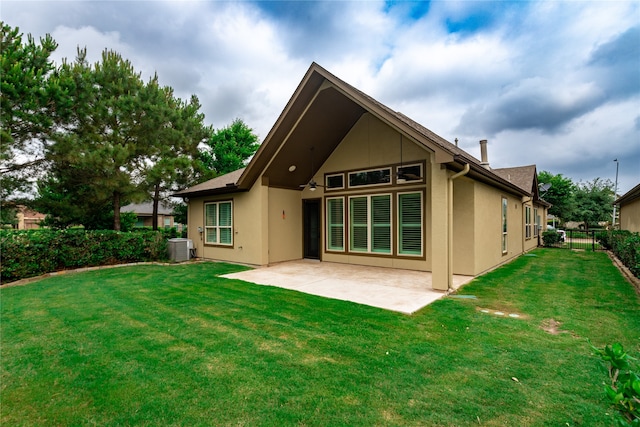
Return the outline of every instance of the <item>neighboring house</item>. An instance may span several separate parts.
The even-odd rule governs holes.
[[[131,204],[124,206],[120,209],[121,213],[126,212],[134,212],[137,216],[137,221],[135,225],[137,227],[152,227],[153,219],[153,206],[152,201],[148,203],[138,204]],[[179,232],[182,230],[182,224],[174,222],[174,217],[172,212],[172,208],[165,206],[161,203],[159,203],[157,215],[159,228],[167,228],[176,227]]]
[[[432,272],[432,288],[444,290],[451,288],[452,274],[477,275],[494,268],[537,246],[537,236],[546,220],[548,204],[539,198],[535,166],[496,170],[490,169],[486,154],[486,141],[481,142],[482,162],[402,114],[387,107],[313,63],[257,152],[247,167],[173,194],[189,202],[188,238],[192,239],[199,257],[261,266],[304,258],[333,262],[399,268]]]
[[[627,230],[633,232],[640,232],[640,184],[638,184],[628,192],[616,200],[615,202],[619,207],[619,211],[618,222],[621,230]]]
[[[36,229],[40,228],[40,223],[45,219],[46,215],[29,209],[24,206],[18,206],[18,211],[16,214],[17,221],[16,228],[20,230],[27,229]]]

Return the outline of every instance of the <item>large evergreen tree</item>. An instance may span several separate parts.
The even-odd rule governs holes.
[[[0,37],[0,174],[0,197],[3,207],[19,192],[29,190],[30,178],[42,168],[44,146],[48,141],[53,128],[65,115],[70,103],[64,92],[57,83],[54,64],[49,57],[58,45],[48,34],[37,43],[30,34],[25,42],[19,30],[1,22]]]
[[[146,145],[151,147],[145,162],[147,166],[144,171],[144,181],[153,203],[152,223],[153,229],[158,229],[157,216],[159,203],[167,197],[168,193],[176,191],[191,183],[201,169],[200,165],[198,145],[207,141],[211,134],[211,129],[203,124],[204,115],[199,112],[201,106],[197,97],[193,95],[188,103],[174,97],[172,88],[166,87],[159,87],[156,76],[145,86],[143,107],[152,113],[147,124],[148,128],[143,137],[147,139]]]

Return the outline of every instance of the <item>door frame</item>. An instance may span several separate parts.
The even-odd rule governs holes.
[[[303,238],[302,247],[302,255],[303,259],[307,259],[322,260],[322,243],[321,239],[322,235],[322,198],[315,198],[313,199],[302,199],[302,210],[302,240]],[[312,231],[308,227],[307,217],[310,208],[316,209],[318,223],[317,228],[317,256],[308,255],[308,241],[309,237],[308,232]]]

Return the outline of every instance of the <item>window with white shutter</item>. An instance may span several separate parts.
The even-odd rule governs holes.
[[[233,244],[232,221],[232,201],[225,201],[223,202],[213,202],[205,204],[205,243],[210,244],[231,246]]]
[[[398,253],[401,255],[406,255],[421,256],[423,252],[423,228],[422,214],[423,210],[422,203],[422,193],[403,193],[398,195]]]

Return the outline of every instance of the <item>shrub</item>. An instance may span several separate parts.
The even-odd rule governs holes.
[[[543,231],[542,236],[543,244],[548,247],[550,246],[554,246],[561,242],[561,234],[554,230]]]
[[[9,282],[59,270],[123,263],[162,260],[167,258],[167,242],[162,233],[150,231],[127,233],[108,230],[88,231],[80,229],[59,230],[40,229],[36,230],[0,230],[0,251],[2,258],[0,269],[0,276],[3,283]]]
[[[624,230],[614,230],[607,233],[603,233],[598,236],[599,242],[606,248],[614,252],[623,264],[628,267],[634,276],[640,278],[640,233],[634,233]]]
[[[616,419],[616,426],[624,427],[629,426],[640,426],[640,371],[632,363],[638,361],[626,353],[620,343],[616,343],[611,346],[606,345],[603,349],[599,349],[590,344],[595,354],[608,364],[608,371],[610,383],[605,385],[604,389],[608,400],[613,407],[618,411],[619,415]]]

